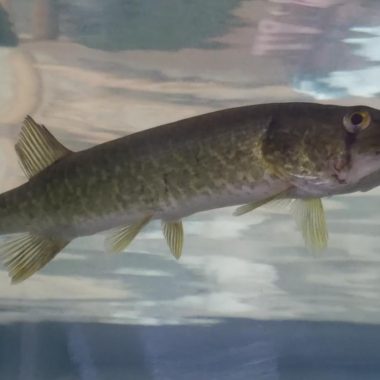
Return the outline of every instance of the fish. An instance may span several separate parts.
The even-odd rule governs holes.
[[[288,103],[268,103],[230,108],[192,117],[141,131],[76,152],[62,145],[43,124],[39,124],[30,116],[25,117],[15,149],[21,166],[27,178],[25,183],[0,195],[0,235],[6,235],[0,251],[12,283],[20,283],[43,268],[74,239],[106,231],[105,250],[114,253],[123,252],[138,234],[153,220],[161,220],[163,234],[173,256],[180,259],[184,244],[183,218],[195,213],[230,206],[238,206],[234,215],[241,215],[271,203],[288,202],[307,246],[313,249],[325,249],[329,235],[321,198],[358,191],[367,191],[380,183],[380,111],[364,105],[352,106],[329,105],[301,102]]]

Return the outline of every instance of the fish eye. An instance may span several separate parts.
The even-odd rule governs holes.
[[[370,125],[371,119],[369,112],[365,111],[355,111],[355,112],[345,115],[343,119],[343,124],[348,133],[356,133],[367,128]]]

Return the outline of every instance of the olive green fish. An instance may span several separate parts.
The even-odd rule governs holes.
[[[137,234],[153,219],[161,219],[163,232],[173,256],[180,258],[183,246],[183,218],[196,212],[228,206],[241,205],[236,211],[237,216],[270,202],[291,199],[291,209],[301,230],[307,246],[313,249],[325,248],[327,241],[327,232],[321,198],[327,196],[372,188],[380,183],[380,111],[364,106],[348,107],[307,103],[281,103],[246,106],[209,113],[139,132],[75,153],[60,144],[47,129],[28,116],[23,125],[19,139],[15,147],[22,167],[29,180],[24,184],[0,195],[0,234],[10,235],[0,249],[13,282],[20,282],[39,270],[76,237],[93,234],[106,230],[111,230],[106,240],[106,250],[113,252],[123,251]]]

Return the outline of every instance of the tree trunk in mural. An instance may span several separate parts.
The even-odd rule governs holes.
[[[33,11],[33,38],[37,40],[53,40],[57,38],[59,34],[59,23],[58,0],[34,0]]]
[[[4,10],[8,12],[9,14],[11,7],[11,2],[13,1],[9,0],[0,0],[0,6],[2,6]]]
[[[10,1],[0,0],[0,46],[14,46],[18,44],[18,39],[16,33],[14,32],[12,24],[9,18],[9,14],[8,10],[9,10]],[[9,8],[4,8],[6,4]]]

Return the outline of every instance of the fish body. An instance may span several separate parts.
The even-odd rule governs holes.
[[[263,199],[288,187],[285,182],[270,175],[262,158],[260,143],[270,116],[269,107],[246,107],[199,116],[137,133],[78,152],[69,154],[33,177],[25,184],[0,196],[0,232],[4,233],[42,230],[48,233],[71,239],[78,236],[91,234],[107,229],[136,222],[146,215],[151,215],[153,219],[177,220],[195,212]]]
[[[151,219],[162,219],[164,234],[174,255],[179,256],[182,249],[183,235],[181,219],[196,212],[233,205],[248,204],[249,210],[276,198],[294,198],[303,200],[316,211],[320,205],[306,202],[326,196],[362,190],[378,185],[376,173],[380,171],[380,111],[364,106],[348,107],[307,103],[279,103],[247,106],[219,111],[186,119],[133,134],[78,152],[72,152],[59,143],[44,127],[35,123],[29,116],[26,120],[16,150],[29,181],[17,188],[0,195],[0,234],[25,233],[6,244],[4,249],[7,266],[14,281],[25,279],[43,266],[74,238],[117,227],[119,231],[109,241],[113,249],[122,250]]]

